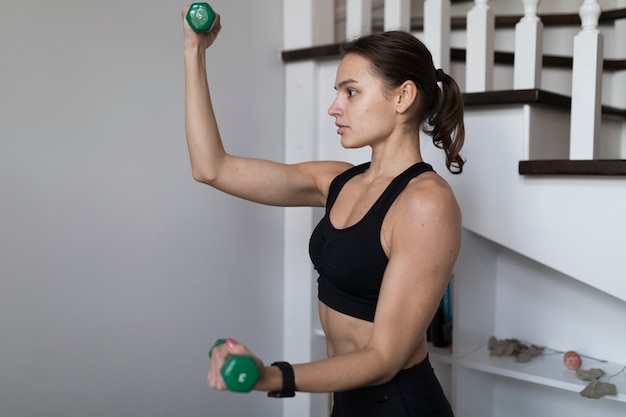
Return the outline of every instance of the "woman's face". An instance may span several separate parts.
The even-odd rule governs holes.
[[[338,68],[335,83],[337,96],[328,110],[328,114],[336,119],[337,132],[341,137],[342,146],[346,148],[359,148],[365,146],[372,146],[383,141],[393,133],[398,128],[397,115],[395,109],[393,92],[386,92],[382,80],[376,75],[371,72],[369,60],[357,54],[348,54],[342,60]]]

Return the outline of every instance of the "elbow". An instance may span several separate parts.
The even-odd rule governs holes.
[[[372,381],[370,381],[370,384],[375,385],[379,385],[387,383],[394,379],[402,369],[404,365],[403,361],[400,361],[396,359],[387,357],[383,355],[378,355],[377,362],[378,366],[373,376]]]
[[[212,185],[216,180],[218,176],[214,173],[210,172],[205,169],[200,169],[192,166],[192,177],[195,181],[209,185]]]
[[[217,182],[225,177],[225,158],[220,159],[218,158],[212,158],[208,159],[204,158],[197,158],[192,155],[191,160],[191,170],[192,176],[195,181],[209,185],[214,187]]]

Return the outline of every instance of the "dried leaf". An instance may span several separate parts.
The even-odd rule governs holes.
[[[517,344],[515,341],[507,340],[504,346],[503,355],[507,356],[511,356],[512,355],[516,352],[517,348]]]
[[[601,382],[597,380],[592,380],[580,393],[580,395],[587,398],[598,399],[605,395],[617,395],[617,390],[615,385],[610,383]]]
[[[576,376],[577,378],[585,381],[589,381],[596,380],[605,375],[605,373],[602,369],[596,368],[592,368],[588,370],[585,370],[580,368],[576,370]]]

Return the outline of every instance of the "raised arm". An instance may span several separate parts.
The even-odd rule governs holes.
[[[184,18],[188,8],[184,7],[183,13],[185,80],[185,122],[187,142],[194,179],[233,195],[264,204],[284,206],[319,206],[324,204],[328,187],[334,177],[350,165],[336,162],[312,162],[290,165],[257,159],[237,157],[227,153],[222,142],[210,95],[206,69],[206,49],[212,45],[221,30],[221,17],[217,15],[213,31],[206,33],[197,33],[192,30]]]

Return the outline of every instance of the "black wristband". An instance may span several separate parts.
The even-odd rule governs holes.
[[[275,366],[281,371],[283,384],[281,391],[276,391],[268,392],[268,397],[274,398],[278,398],[295,397],[295,378],[292,366],[287,362],[275,362],[270,365]]]

